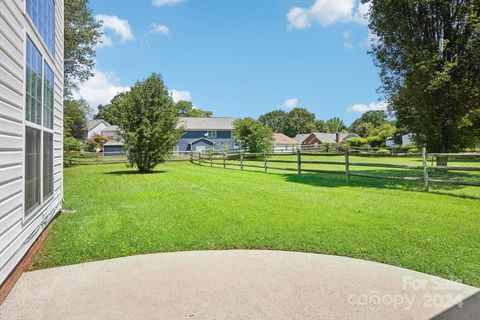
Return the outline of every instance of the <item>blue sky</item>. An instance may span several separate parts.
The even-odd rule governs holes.
[[[369,37],[366,21],[362,17],[366,9],[358,0],[137,0],[90,0],[90,6],[98,19],[104,22],[104,42],[97,50],[95,76],[82,87],[80,93],[92,106],[109,101],[117,91],[126,90],[138,80],[144,79],[153,72],[160,72],[175,99],[189,99],[200,108],[213,111],[214,116],[255,117],[275,109],[288,110],[294,106],[306,107],[321,119],[339,116],[348,123],[359,117],[362,111],[383,108],[376,90],[379,85],[379,78],[371,57],[367,54]]]

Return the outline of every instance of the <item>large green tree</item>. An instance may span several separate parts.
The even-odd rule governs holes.
[[[81,99],[82,100],[65,100],[64,103],[64,133],[66,137],[72,137],[78,139],[85,139],[84,134],[86,127],[86,122],[91,110],[88,104],[85,100]]]
[[[262,124],[271,128],[273,132],[278,133],[285,133],[285,124],[287,116],[288,116],[286,112],[282,110],[275,110],[260,116],[259,120]]]
[[[130,165],[136,166],[141,173],[151,172],[156,165],[165,161],[167,153],[172,149],[176,142],[181,137],[182,129],[177,129],[178,117],[178,110],[169,93],[162,79],[160,74],[153,74],[148,78],[141,82],[137,82],[128,93],[127,92],[121,102],[119,124],[125,144],[125,149]]]
[[[108,105],[98,105],[98,113],[94,117],[94,119],[101,119],[106,121],[112,125],[117,125],[120,123],[121,109],[123,101],[125,98],[126,93],[125,92],[117,94]]]
[[[77,90],[79,86],[92,76],[92,71],[95,65],[95,48],[98,43],[101,36],[101,24],[95,20],[91,10],[88,7],[88,0],[65,0],[64,17],[64,96],[68,99],[72,97],[73,92]]]
[[[252,153],[257,153],[268,152],[273,145],[273,133],[271,129],[260,122],[251,118],[246,118],[242,119],[237,119],[234,123],[234,138],[241,147],[245,149]]]
[[[340,132],[346,129],[346,127],[344,121],[337,117],[333,117],[335,118],[330,119],[325,123],[326,129],[327,129],[329,133],[335,133]]]
[[[372,53],[380,72],[383,92],[391,110],[396,117],[399,126],[415,134],[417,142],[426,145],[429,151],[446,152],[456,151],[479,144],[480,130],[480,0],[363,0],[364,3],[371,3],[369,26],[376,39],[372,46]]]
[[[353,132],[363,137],[367,137],[374,134],[374,130],[378,129],[387,124],[391,124],[391,122],[387,120],[387,115],[385,111],[381,110],[371,110],[373,111],[368,111],[362,114],[360,118],[356,119],[349,127],[349,131]]]
[[[181,100],[176,103],[176,106],[179,111],[179,116],[182,117],[209,117],[213,116],[211,111],[207,111],[194,107],[191,101],[187,101]]]
[[[315,131],[315,115],[304,108],[295,108],[288,112],[285,122],[283,133],[290,137],[294,137],[298,134],[303,134],[310,133]]]

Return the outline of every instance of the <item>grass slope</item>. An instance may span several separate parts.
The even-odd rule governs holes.
[[[480,287],[480,200],[450,195],[420,192],[421,184],[401,185],[383,181],[353,178],[351,185],[346,185],[344,176],[308,174],[300,176],[293,174],[269,174],[212,168],[183,163],[170,163],[158,168],[156,173],[144,175],[136,174],[121,164],[74,167],[65,170],[65,209],[78,211],[72,215],[61,215],[56,221],[51,232],[34,265],[37,269],[130,255],[167,251],[245,248],[291,250],[348,256],[391,264],[456,280]]]

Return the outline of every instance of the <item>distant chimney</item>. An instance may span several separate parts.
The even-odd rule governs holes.
[[[336,132],[336,143],[339,144],[340,144],[340,133],[338,132]]]

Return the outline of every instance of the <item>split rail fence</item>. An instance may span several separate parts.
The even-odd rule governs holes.
[[[325,152],[320,149],[300,150],[293,152],[269,153],[255,153],[241,152],[237,153],[217,152],[190,153],[190,162],[202,165],[208,165],[212,167],[235,167],[241,170],[252,169],[265,172],[274,171],[280,171],[295,172],[299,175],[303,173],[337,174],[345,176],[347,183],[351,182],[351,177],[360,177],[393,180],[418,181],[428,191],[432,183],[441,183],[468,186],[480,186],[480,153],[427,153],[424,148],[421,153],[388,154],[369,152],[359,149],[346,148],[341,151]]]

